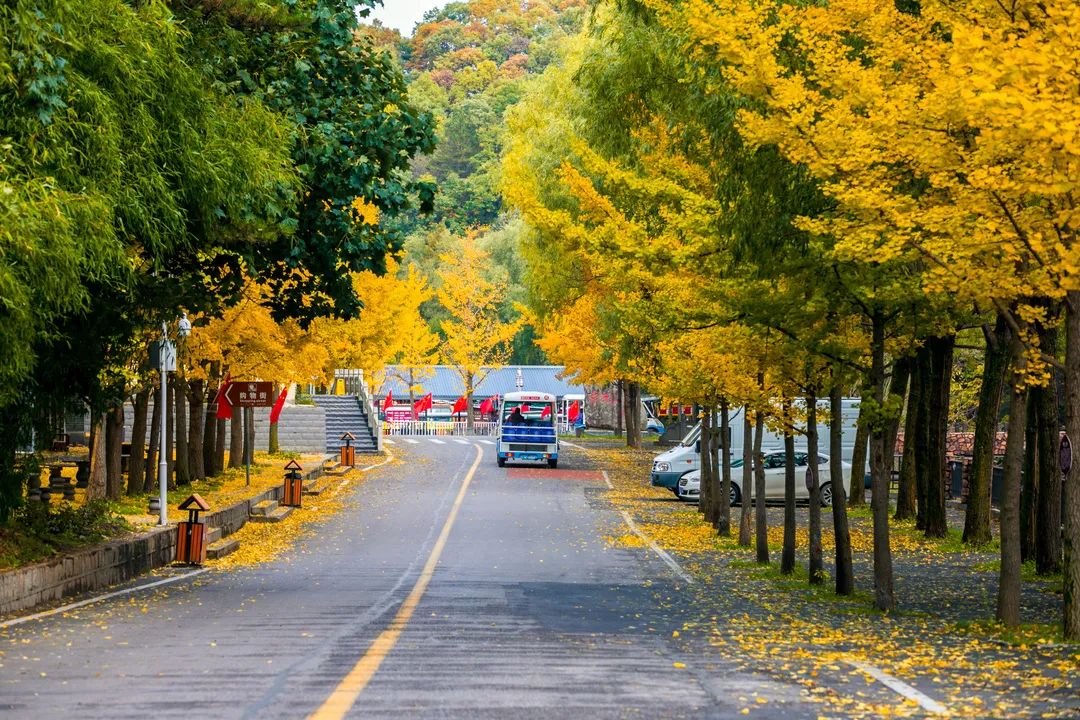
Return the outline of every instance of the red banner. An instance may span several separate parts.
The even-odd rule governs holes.
[[[270,424],[277,424],[284,406],[289,387],[287,383],[283,388],[279,396],[272,407],[270,415]]]
[[[231,419],[232,415],[232,406],[228,402],[226,398],[226,390],[231,381],[231,375],[227,374],[218,389],[214,401],[217,406],[215,418],[221,420]]]

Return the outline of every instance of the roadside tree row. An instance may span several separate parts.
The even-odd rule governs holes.
[[[1033,4],[832,1],[825,6],[726,0],[598,2],[590,29],[572,43],[510,117],[512,135],[504,160],[504,192],[531,227],[526,249],[536,287],[533,304],[547,353],[591,379],[625,379],[710,408],[744,406],[757,432],[741,472],[748,474],[765,424],[794,437],[814,427],[794,402],[861,394],[860,432],[868,436],[872,483],[875,605],[884,611],[894,607],[888,502],[893,450],[902,431],[905,457],[896,515],[913,516],[929,537],[947,533],[943,474],[957,352],[980,356],[982,369],[971,397],[976,439],[963,538],[975,546],[991,540],[990,482],[996,433],[1007,415],[1000,525],[1001,565],[997,618],[1010,626],[1019,622],[1020,559],[1033,557],[1041,574],[1064,569],[1065,636],[1080,637],[1080,469],[1063,478],[1058,451],[1060,431],[1080,439],[1080,251],[1076,205],[1080,162],[1080,102],[1076,88],[1080,9],[1064,0]],[[726,449],[706,460],[717,433],[703,433],[703,510],[725,534],[732,525],[719,499],[730,476]],[[811,517],[811,579],[820,567],[820,523]],[[756,519],[758,559],[768,561],[763,508]],[[865,440],[858,439],[854,465],[863,467]],[[857,477],[850,502],[864,501]],[[588,348],[566,341],[592,335]],[[782,568],[792,565],[786,536]],[[847,523],[836,502],[835,528]],[[708,410],[706,425],[723,424]]]

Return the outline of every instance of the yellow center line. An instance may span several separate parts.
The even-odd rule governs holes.
[[[474,443],[476,457],[464,480],[438,537],[416,583],[387,628],[376,638],[367,651],[343,679],[319,708],[309,716],[309,720],[330,720],[343,718],[352,707],[395,645],[416,609],[431,579],[468,488],[482,458],[483,450],[480,445]]]

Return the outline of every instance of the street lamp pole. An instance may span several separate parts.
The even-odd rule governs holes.
[[[168,423],[169,405],[167,391],[167,380],[169,369],[176,369],[176,348],[168,340],[168,323],[163,322],[158,356],[161,387],[160,409],[161,429],[159,440],[159,460],[158,471],[159,493],[159,525],[168,525],[167,512],[168,457],[167,452]],[[186,338],[191,332],[191,323],[184,312],[179,320],[177,331],[178,338]]]
[[[169,344],[167,333],[167,324],[162,322],[162,337],[159,352],[159,365],[161,389],[160,402],[161,431],[159,438],[159,465],[158,470],[159,492],[159,524],[163,526],[168,524],[167,517],[167,477],[168,459],[166,455],[168,426],[168,400],[167,389],[168,361],[167,357]]]

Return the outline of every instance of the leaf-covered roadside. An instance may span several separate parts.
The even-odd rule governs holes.
[[[280,558],[300,540],[314,534],[316,528],[347,507],[350,501],[348,491],[359,483],[368,481],[383,468],[378,468],[366,473],[350,472],[343,479],[329,478],[326,490],[318,496],[304,497],[302,506],[278,523],[248,523],[231,537],[239,540],[240,546],[237,551],[218,560],[208,562],[209,566],[220,569],[230,569],[261,564]],[[360,465],[368,465],[362,457],[357,459]]]
[[[976,567],[975,555],[948,551],[955,543],[930,541],[900,523],[896,528],[898,591],[902,595],[927,594],[927,605],[888,614],[875,613],[866,590],[873,582],[869,565],[870,542],[854,541],[857,593],[848,599],[834,596],[828,586],[809,587],[804,564],[795,576],[781,576],[775,566],[756,565],[752,548],[740,548],[734,539],[721,538],[692,506],[676,502],[669,491],[648,486],[649,450],[589,447],[582,449],[594,464],[606,470],[614,488],[605,495],[616,507],[632,514],[642,531],[679,560],[700,582],[661,599],[662,603],[690,603],[694,610],[676,635],[689,652],[708,656],[711,651],[739,659],[745,668],[790,680],[825,705],[824,717],[922,716],[923,709],[883,690],[851,662],[867,662],[919,688],[946,705],[955,717],[1073,717],[1080,709],[1080,647],[1062,642],[1054,613],[1019,634],[1002,635],[999,626],[969,619],[986,614],[984,598],[964,595],[974,586],[993,582],[993,570]],[[1054,607],[1058,600],[1041,598],[1047,585],[1026,585],[1024,608]],[[641,548],[641,539],[620,525],[608,537],[615,546]],[[869,533],[869,517],[852,517],[853,538]],[[805,563],[805,541],[799,545],[800,561]],[[770,533],[770,544],[780,545],[780,536]]]

